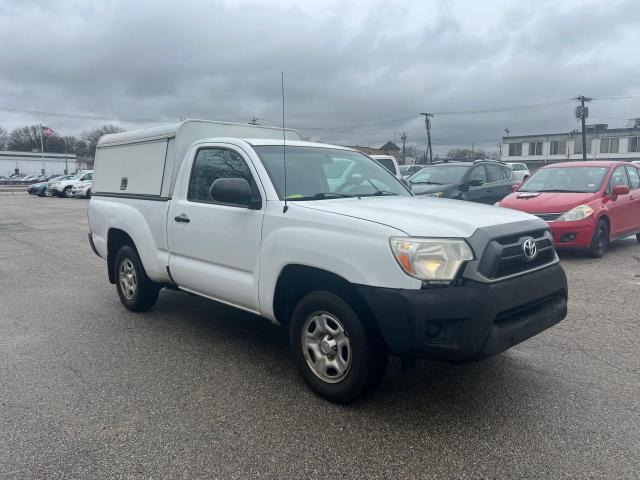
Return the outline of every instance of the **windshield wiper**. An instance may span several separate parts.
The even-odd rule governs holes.
[[[545,193],[549,192],[556,193],[590,193],[590,191],[586,190],[577,190],[557,189],[546,189],[542,190],[519,190],[519,192],[528,192]]]
[[[320,192],[310,196],[292,196],[288,197],[288,201],[295,201],[316,200],[336,198],[351,198],[355,196],[353,195],[346,194],[334,192]]]
[[[364,194],[359,194],[358,197],[364,197],[377,196],[394,195],[392,196],[398,195],[397,193],[385,190],[378,190],[374,193]]]
[[[418,182],[409,182],[416,185],[419,184],[427,184],[435,185],[439,185],[443,184],[439,182],[427,181],[422,181]]]

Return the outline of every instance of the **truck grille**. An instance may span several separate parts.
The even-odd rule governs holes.
[[[539,214],[534,214],[534,215],[543,220],[548,222],[555,221],[564,213],[537,213]]]
[[[494,280],[526,272],[555,262],[556,257],[551,234],[548,230],[537,230],[496,238],[490,241],[486,248],[478,268],[481,273],[487,278]],[[535,241],[537,253],[533,259],[527,258],[524,251],[523,244],[529,237]]]

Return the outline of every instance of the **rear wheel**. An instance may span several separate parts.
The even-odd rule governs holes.
[[[595,230],[591,245],[589,249],[589,254],[595,258],[599,258],[603,256],[608,246],[609,240],[609,233],[607,223],[603,220],[599,220]]]
[[[351,306],[340,297],[328,291],[316,291],[308,294],[298,303],[293,312],[290,327],[290,345],[294,361],[299,372],[308,385],[318,394],[328,400],[341,403],[352,401],[378,386],[384,375],[388,362],[388,354],[383,343],[377,334],[366,330],[358,315]]]
[[[115,259],[116,287],[122,304],[128,309],[134,311],[144,311],[150,309],[157,301],[159,290],[159,285],[149,279],[145,272],[137,252],[131,247],[125,244],[118,252]]]

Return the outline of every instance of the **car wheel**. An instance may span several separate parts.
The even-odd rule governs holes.
[[[599,258],[603,256],[607,248],[609,241],[609,236],[607,223],[603,220],[599,220],[595,230],[591,245],[589,251],[590,255],[595,258]]]
[[[159,290],[159,285],[149,279],[145,272],[136,250],[127,245],[122,247],[118,252],[115,259],[116,287],[122,304],[129,310],[138,312],[150,309],[157,301]]]
[[[89,199],[90,199],[92,195],[91,190],[92,189],[88,189],[86,194],[86,198]]]
[[[52,191],[47,188],[46,187],[43,191],[42,195],[45,197],[52,197],[53,195]]]
[[[343,403],[352,401],[378,386],[384,375],[388,362],[388,353],[378,334],[367,331],[358,315],[351,306],[340,297],[328,291],[314,291],[305,296],[297,305],[293,312],[290,325],[290,344],[294,362],[301,376],[314,392],[326,399],[334,402]]]
[[[639,243],[640,241],[640,233],[638,233],[637,235],[636,233],[636,238]]]
[[[72,187],[70,186],[66,186],[63,191],[63,195],[67,198],[71,198],[72,197],[72,193],[71,191]]]

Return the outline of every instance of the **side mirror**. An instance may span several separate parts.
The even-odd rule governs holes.
[[[475,187],[480,186],[484,184],[484,182],[482,179],[478,178],[472,178],[467,182],[468,186],[473,187]]]
[[[261,201],[253,198],[250,184],[245,178],[221,178],[214,181],[210,187],[209,196],[211,200],[217,203],[228,205],[243,207],[251,209],[261,209]]]
[[[618,196],[625,195],[629,194],[630,190],[628,186],[624,185],[615,185],[613,189],[611,196],[612,200],[617,200]]]
[[[511,192],[515,192],[522,184],[522,182],[520,182],[511,186]]]

